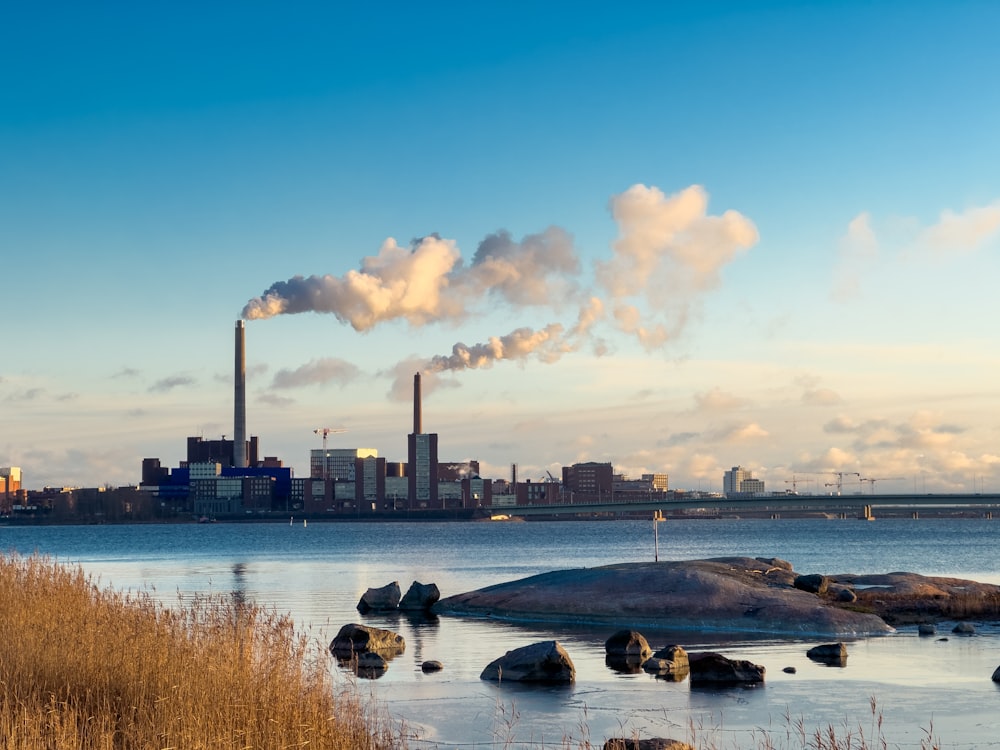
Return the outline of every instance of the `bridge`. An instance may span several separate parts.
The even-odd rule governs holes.
[[[958,508],[981,509],[985,511],[1000,510],[1000,493],[908,494],[816,495],[782,495],[751,497],[735,499],[713,496],[693,497],[686,495],[638,500],[503,506],[493,506],[493,512],[522,517],[537,516],[582,515],[586,516],[625,515],[660,512],[700,510],[717,510],[737,513],[742,510],[751,511],[771,511],[854,512],[863,517],[871,517],[873,508],[890,507],[915,511],[924,508]]]

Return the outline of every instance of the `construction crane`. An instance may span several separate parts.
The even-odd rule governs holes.
[[[859,481],[863,483],[866,482],[870,483],[871,493],[873,496],[875,493],[875,483],[879,481],[901,481],[906,478],[900,477],[892,477],[890,478],[860,478]]]
[[[837,491],[836,493],[838,497],[842,494],[843,478],[846,476],[858,476],[860,480],[860,472],[823,472],[837,478],[836,482],[832,483],[825,483],[826,487],[836,486]]]
[[[326,451],[329,434],[343,433],[347,432],[346,428],[318,428],[313,430],[315,434],[322,435],[322,440],[323,450]]]
[[[785,484],[791,484],[792,488],[792,493],[797,495],[798,493],[797,487],[798,483],[807,483],[814,480],[797,477],[794,473],[792,480],[784,480]]]
[[[322,444],[323,456],[321,476],[324,481],[329,478],[329,457],[327,447],[329,434],[344,433],[348,430],[344,428],[331,428],[325,427],[314,429],[314,433],[322,436]]]

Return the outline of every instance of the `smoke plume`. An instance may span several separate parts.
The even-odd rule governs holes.
[[[338,276],[297,276],[275,283],[244,306],[242,317],[253,320],[307,312],[330,314],[362,333],[382,323],[401,320],[416,328],[434,323],[455,322],[502,307],[514,314],[545,308],[556,319],[540,328],[526,325],[471,345],[458,341],[450,352],[419,361],[419,369],[429,374],[484,368],[502,360],[553,362],[587,345],[599,356],[612,346],[595,331],[607,320],[612,330],[633,337],[649,350],[662,347],[683,330],[700,295],[721,284],[721,271],[741,252],[757,243],[757,229],[749,219],[731,209],[720,216],[708,215],[708,195],[701,186],[691,186],[669,197],[657,188],[638,184],[610,199],[610,212],[620,231],[608,258],[594,261],[591,269],[596,288],[588,290],[574,239],[566,230],[555,226],[517,240],[504,228],[484,237],[466,266],[454,241],[432,235],[414,241],[405,248],[389,237],[375,256],[364,257],[359,268]],[[405,393],[409,387],[394,381],[393,392]],[[572,324],[563,317],[575,310],[576,320]],[[315,378],[317,372],[295,374]]]

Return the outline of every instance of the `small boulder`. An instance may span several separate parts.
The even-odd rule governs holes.
[[[795,578],[793,584],[795,588],[822,596],[826,593],[830,583],[830,579],[826,576],[819,574],[808,574],[806,575],[800,575]]]
[[[921,636],[932,636],[936,634],[936,626],[932,623],[922,623],[918,625],[918,634]]]
[[[779,568],[788,571],[792,571],[793,567],[792,563],[779,558],[774,557],[770,558],[759,557],[755,558],[758,562],[764,563],[774,568]]]
[[[992,681],[1000,683],[1000,667],[999,667],[993,672],[992,677]]]
[[[685,742],[668,738],[650,738],[646,739],[626,738],[610,738],[603,744],[603,750],[696,750],[693,746]]]
[[[439,671],[443,670],[443,665],[440,661],[432,660],[426,660],[421,665],[421,670],[426,673]]]
[[[388,668],[388,660],[377,653],[373,652],[364,652],[347,659],[338,658],[338,661],[343,667],[351,669],[357,677],[367,679],[379,679],[385,674]]]
[[[841,585],[829,585],[828,593],[834,597],[836,601],[844,603],[853,603],[857,601],[857,595],[851,588]]]
[[[834,666],[846,666],[848,654],[845,643],[835,643],[831,644],[823,644],[810,648],[807,652],[807,657],[815,661]]]
[[[405,649],[405,639],[393,631],[352,623],[343,626],[331,643],[329,648],[331,652],[340,657],[349,656],[356,653],[374,652],[390,657],[403,653]]]
[[[766,671],[764,666],[754,664],[746,660],[734,660],[714,652],[704,652],[689,655],[691,686],[731,685],[745,685],[750,686],[763,683]]]
[[[619,630],[607,639],[605,643],[606,655],[610,657],[637,657],[641,662],[647,659],[652,655],[652,651],[645,637],[639,632],[632,630]]]
[[[951,631],[956,634],[970,636],[976,634],[976,629],[974,624],[969,622],[958,622]]]
[[[679,672],[687,672],[690,667],[688,654],[680,645],[670,645],[655,652],[652,657],[656,659],[665,660],[670,662],[672,666],[672,671]]]
[[[790,674],[794,674],[798,673],[796,667],[792,666],[785,666],[782,671],[785,673]]]
[[[544,641],[509,651],[503,656],[490,663],[480,675],[480,679],[500,682],[504,680],[527,682],[566,684],[575,682],[575,667],[565,649],[557,641]]]
[[[364,614],[371,611],[389,611],[397,609],[400,601],[401,591],[398,582],[393,582],[379,588],[369,588],[362,596],[357,606],[358,611]]]
[[[406,593],[398,603],[399,609],[409,611],[428,611],[440,598],[440,592],[435,583],[423,584],[414,580]]]

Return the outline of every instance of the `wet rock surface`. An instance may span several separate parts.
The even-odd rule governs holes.
[[[681,629],[706,629],[797,634],[860,635],[892,632],[890,627],[875,614],[839,608],[823,598],[792,586],[796,575],[784,565],[774,565],[772,559],[729,557],[697,561],[633,563],[551,572],[442,599],[433,610],[445,614],[494,617],[498,619],[593,623],[616,623],[632,627],[645,625],[668,626]]]
[[[677,629],[819,635],[842,637],[889,633],[897,625],[946,620],[986,619],[1000,617],[1000,586],[972,581],[898,572],[878,575],[830,574],[798,575],[787,562],[778,558],[725,557],[690,561],[631,563],[550,572],[441,599],[432,610],[437,613],[513,620],[666,627]]]

